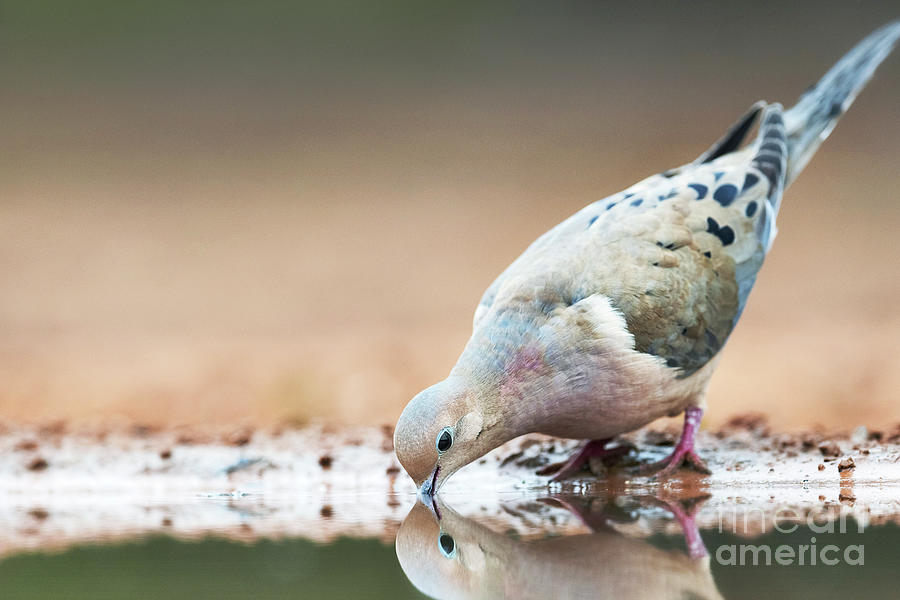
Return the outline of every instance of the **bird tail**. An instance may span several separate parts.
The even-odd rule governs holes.
[[[821,144],[830,134],[837,122],[872,76],[879,65],[891,52],[900,35],[900,21],[895,21],[880,28],[861,41],[834,65],[817,83],[801,96],[797,103],[784,114],[788,138],[788,157],[786,185],[790,184],[803,169]]]

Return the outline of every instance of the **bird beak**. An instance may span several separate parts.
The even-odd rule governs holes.
[[[419,497],[426,505],[430,505],[437,491],[438,476],[440,471],[440,466],[436,465],[433,471],[424,481],[418,491]]]

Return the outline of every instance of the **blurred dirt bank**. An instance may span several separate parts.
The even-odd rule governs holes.
[[[241,199],[259,194],[248,189],[230,192],[223,205],[116,207],[112,199],[131,190],[107,190],[98,199],[88,183],[45,190],[46,198],[67,197],[69,202],[27,197],[4,207],[2,244],[5,266],[0,282],[0,418],[32,420],[121,416],[141,422],[161,423],[306,421],[312,417],[357,424],[392,422],[411,395],[446,375],[469,335],[471,314],[483,288],[536,234],[603,193],[586,184],[559,203],[549,181],[527,192],[516,188],[533,177],[521,173],[492,183],[459,182],[439,200],[418,201],[412,193],[400,205],[390,204],[387,181],[366,203],[320,205],[312,222],[309,207],[278,200],[261,213]],[[713,424],[740,410],[761,410],[776,416],[778,426],[791,428],[852,422],[873,425],[900,417],[900,312],[897,308],[899,249],[893,240],[900,227],[900,204],[887,197],[877,203],[873,180],[890,189],[900,189],[892,158],[858,158],[845,150],[866,142],[836,135],[835,144],[846,148],[823,153],[792,190],[784,208],[779,237],[743,317],[727,347],[710,392],[708,417]],[[596,186],[610,192],[641,171],[634,163],[616,184]],[[168,183],[181,194],[191,193],[177,182]],[[337,198],[359,193],[341,188]],[[851,207],[863,193],[865,207]]]

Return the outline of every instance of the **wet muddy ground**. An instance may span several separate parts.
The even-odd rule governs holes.
[[[0,442],[0,555],[158,534],[193,540],[210,535],[243,541],[300,538],[323,543],[346,537],[391,540],[415,501],[415,488],[392,454],[391,427],[338,429],[320,426],[297,429],[204,428],[158,429],[140,426],[82,429],[56,423],[39,427],[5,427]],[[797,434],[772,433],[763,418],[747,414],[714,431],[702,431],[698,444],[713,473],[709,477],[686,470],[664,482],[636,476],[634,466],[665,456],[677,438],[676,430],[648,429],[624,438],[637,448],[619,463],[610,466],[600,463],[564,483],[553,483],[535,473],[548,464],[562,459],[579,444],[535,435],[515,440],[456,474],[439,494],[452,510],[524,536],[583,531],[585,519],[546,498],[582,498],[607,504],[623,503],[643,506],[641,518],[620,527],[637,536],[678,532],[681,524],[662,508],[673,502],[692,505],[700,529],[741,521],[743,536],[769,532],[779,518],[836,518],[842,515],[869,524],[900,522],[900,424],[876,431],[861,428],[845,433],[808,432]]]

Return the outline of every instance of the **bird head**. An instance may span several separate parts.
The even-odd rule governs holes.
[[[507,564],[508,552],[496,551],[497,544],[510,546],[502,534],[496,533],[474,520],[459,515],[435,497],[433,508],[417,502],[413,506],[397,532],[395,548],[399,564],[411,583],[420,591],[432,598],[479,598],[501,596],[503,589],[492,583],[498,580],[497,573],[502,572]]]
[[[483,409],[478,406],[475,396],[462,379],[453,377],[434,385],[421,392],[412,399],[401,414],[394,433],[394,446],[399,461],[415,482],[422,496],[430,499],[446,479],[460,468],[482,456],[496,446],[491,440],[493,436],[485,435],[488,429]]]

